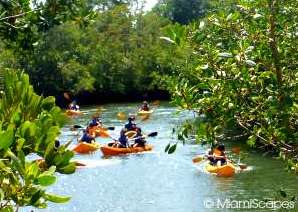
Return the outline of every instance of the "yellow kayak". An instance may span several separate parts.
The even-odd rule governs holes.
[[[139,112],[138,110],[138,115],[149,115],[154,111],[152,110],[146,111],[142,110],[140,110]]]
[[[234,175],[236,170],[236,168],[233,164],[229,163],[228,164],[221,166],[215,166],[208,164],[207,164],[205,168],[209,173],[216,174],[218,176],[226,177],[230,177]]]

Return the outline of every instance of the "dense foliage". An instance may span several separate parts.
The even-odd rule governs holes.
[[[0,25],[3,30],[0,34],[4,42],[3,47],[12,54],[9,60],[13,58],[15,66],[25,70],[29,74],[36,91],[45,95],[60,95],[64,92],[69,92],[75,95],[87,91],[97,93],[120,94],[124,95],[140,93],[157,88],[151,86],[152,81],[151,72],[160,68],[158,59],[166,46],[160,42],[160,29],[169,23],[167,19],[160,17],[154,13],[143,13],[143,2],[134,0],[126,1],[102,1],[82,0],[80,1],[38,1],[33,9],[28,6],[30,1],[22,1],[22,3],[1,3],[0,11],[7,15],[17,17],[3,19]],[[8,25],[12,19],[18,20]]]
[[[46,187],[56,182],[55,172],[65,173],[69,174],[75,172],[75,164],[69,160],[73,157],[73,152],[66,149],[67,145],[55,146],[55,141],[59,135],[60,131],[60,127],[64,124],[66,120],[60,109],[55,104],[55,99],[52,97],[43,98],[34,93],[33,88],[29,83],[29,79],[28,75],[8,70],[3,75],[1,83],[3,86],[1,91],[0,104],[0,190],[0,210],[12,211],[13,208],[17,209],[22,206],[33,206],[42,208],[46,207],[47,201],[58,202],[66,202],[70,197],[62,197],[46,192]],[[34,153],[45,160],[35,161],[29,160],[27,156]]]
[[[159,0],[157,4],[154,9],[154,11],[162,16],[167,17],[167,18],[175,23],[186,24],[188,24],[199,17],[200,17],[206,12],[209,5],[209,2],[205,0]]]
[[[193,111],[205,121],[201,122],[186,123],[179,137],[183,140],[190,133],[195,131],[197,140],[209,143],[228,138],[244,138],[249,146],[261,148],[262,150],[272,152],[287,160],[290,168],[298,170],[297,162],[298,142],[298,121],[297,84],[298,80],[297,63],[297,18],[297,1],[254,0],[254,1],[239,0],[225,6],[210,14],[205,18],[186,27],[176,26],[169,31],[167,40],[171,43],[175,43],[178,49],[187,53],[180,55],[184,59],[175,65],[176,74],[169,73],[162,77],[167,83],[172,93],[175,104]]]

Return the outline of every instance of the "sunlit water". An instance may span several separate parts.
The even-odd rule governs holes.
[[[184,119],[192,116],[192,114],[184,113],[177,115],[175,108],[165,104],[160,104],[154,111],[149,120],[136,122],[146,132],[158,131],[158,136],[154,138],[147,138],[148,142],[155,146],[152,152],[107,158],[103,158],[100,151],[87,155],[76,155],[75,159],[87,164],[87,167],[78,169],[73,175],[58,175],[58,182],[47,190],[54,193],[73,196],[67,204],[49,204],[49,208],[40,210],[54,212],[59,211],[122,212],[137,212],[141,211],[156,212],[189,212],[212,211],[232,211],[232,209],[207,209],[204,203],[209,200],[214,201],[218,199],[244,200],[255,199],[261,200],[278,196],[277,192],[281,187],[298,196],[298,177],[283,170],[284,166],[280,161],[260,156],[259,154],[250,154],[243,162],[250,165],[247,171],[238,174],[230,178],[221,178],[205,173],[202,165],[194,165],[191,160],[193,156],[205,152],[204,148],[198,145],[179,145],[174,155],[164,154],[164,147],[170,142],[176,142],[171,130]],[[103,122],[107,126],[116,126],[115,130],[110,132],[112,136],[117,137],[125,122],[117,119],[117,112],[133,113],[138,109],[136,104],[110,104],[103,107],[107,110],[102,113]],[[72,123],[62,130],[61,141],[73,140],[75,146],[78,135],[68,129],[74,124],[85,125],[89,119],[96,111],[97,106],[83,108],[84,115],[74,119]],[[110,139],[97,138],[98,143],[108,143]],[[28,211],[31,209],[25,208],[21,211]],[[263,211],[254,209],[249,211]],[[247,208],[240,211],[248,211]]]

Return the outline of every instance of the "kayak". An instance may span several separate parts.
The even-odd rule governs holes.
[[[207,164],[205,168],[206,168],[206,171],[210,172],[208,173],[216,174],[218,176],[226,177],[230,177],[234,175],[236,170],[236,168],[233,164],[229,163],[228,164],[221,166],[215,166],[208,164]]]
[[[146,111],[142,110],[140,110],[139,112],[138,110],[138,115],[149,115],[154,111],[152,110]]]
[[[102,137],[106,138],[111,136],[110,135],[107,129],[105,129],[97,127],[92,127],[94,128],[89,129],[89,133],[92,135],[93,134],[97,137]]]
[[[112,156],[124,154],[135,153],[146,151],[151,151],[153,147],[152,145],[146,145],[143,147],[136,147],[120,148],[105,146],[100,147],[101,150],[104,156]]]
[[[100,145],[96,143],[90,143],[82,142],[80,143],[75,147],[73,149],[74,152],[82,154],[85,154],[96,151],[98,148],[99,150]]]
[[[66,112],[66,115],[72,116],[73,115],[80,115],[83,113],[81,111],[77,110],[66,110],[65,114]]]

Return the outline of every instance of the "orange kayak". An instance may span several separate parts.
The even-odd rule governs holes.
[[[83,113],[81,111],[75,110],[66,110],[65,114],[66,112],[66,115],[72,116],[73,115],[80,115]]]
[[[96,143],[90,143],[82,142],[80,143],[75,147],[73,149],[74,152],[82,154],[85,154],[96,151],[98,148],[99,150],[100,145]]]
[[[94,127],[90,129],[89,133],[92,135],[92,134],[96,136],[97,137],[103,137],[105,138],[110,137],[110,133],[109,135],[108,130],[102,128],[96,127]]]
[[[136,147],[120,148],[104,146],[100,147],[101,150],[104,156],[112,156],[124,154],[135,153],[146,151],[151,151],[153,147],[152,145],[146,145],[143,147]]]

